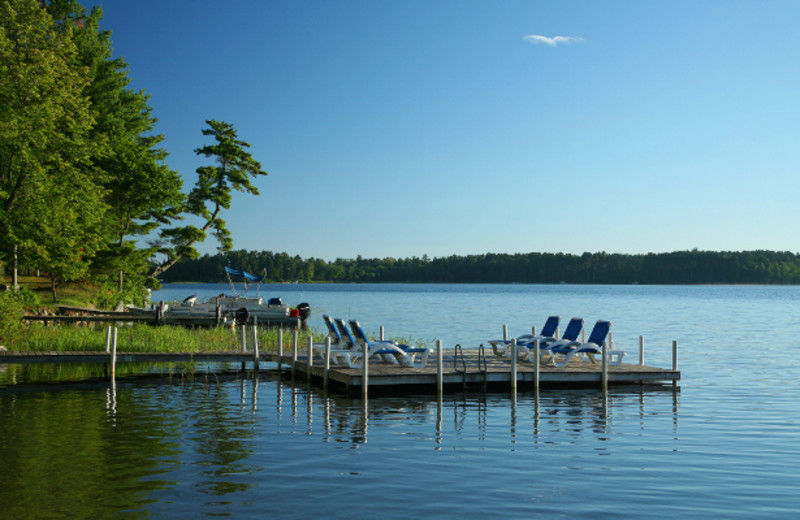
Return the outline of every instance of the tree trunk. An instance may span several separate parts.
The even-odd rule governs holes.
[[[15,291],[19,288],[18,281],[18,263],[17,246],[15,243],[14,248],[14,260],[12,282],[12,286]]]
[[[150,275],[152,278],[156,278],[173,266],[180,260],[182,259],[183,255],[176,255],[174,258],[155,268]],[[222,209],[219,204],[217,204],[214,212],[206,223],[201,229],[205,235],[212,226],[218,219]],[[185,245],[188,247],[192,247],[198,241],[192,241]]]

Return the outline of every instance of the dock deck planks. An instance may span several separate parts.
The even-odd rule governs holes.
[[[489,352],[485,358],[485,372],[479,362],[477,349],[465,349],[463,358],[455,362],[455,351],[444,350],[442,378],[445,385],[456,384],[506,383],[510,385],[511,373],[510,359],[496,357]],[[256,360],[253,352],[197,352],[187,353],[165,352],[123,352],[117,351],[116,362],[167,363],[197,362],[218,363],[223,362],[244,363],[255,362],[264,363],[280,361],[284,367],[292,367],[292,357],[285,355],[280,360],[276,352],[262,351]],[[368,378],[369,387],[381,387],[427,385],[436,385],[438,369],[433,355],[425,368],[409,368],[381,362],[369,363]],[[111,354],[104,352],[72,352],[54,351],[23,352],[7,351],[0,353],[0,364],[57,363],[109,363]],[[602,384],[601,362],[593,364],[574,359],[565,369],[541,364],[539,376],[540,385],[557,384]],[[636,384],[676,382],[680,380],[680,371],[640,365],[624,363],[618,366],[608,366],[608,384]],[[328,380],[349,388],[362,386],[362,370],[332,365],[328,374]],[[315,358],[309,366],[307,355],[299,355],[293,369],[317,379],[324,379],[324,362]],[[519,361],[517,365],[517,383],[534,383],[534,368],[532,362]]]

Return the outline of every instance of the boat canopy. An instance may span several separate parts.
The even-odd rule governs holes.
[[[240,276],[248,280],[259,283],[263,281],[266,277],[266,275],[260,277],[246,272],[241,270],[235,269],[225,266],[225,270],[228,274],[236,276]]]

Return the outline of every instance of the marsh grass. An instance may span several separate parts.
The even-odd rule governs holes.
[[[194,329],[172,326],[155,327],[141,323],[128,326],[118,326],[117,347],[118,352],[241,352],[241,330],[228,327]],[[54,351],[105,352],[106,327],[98,325],[82,326],[61,324],[53,325],[32,324],[17,330],[0,332],[1,342],[10,350],[35,352]],[[103,363],[42,363],[44,364],[6,365],[0,376],[0,384],[35,383],[65,383],[108,379],[108,365]],[[120,363],[116,365],[116,378],[130,378],[142,376],[163,376],[175,381],[193,381],[196,375],[236,369],[236,364],[218,363],[212,366],[189,361],[182,363]],[[261,327],[258,334],[259,350],[265,352],[277,350],[278,329]],[[298,343],[301,353],[310,336],[319,342],[323,336],[312,330],[302,330],[298,335]],[[293,334],[291,330],[283,330],[284,353],[290,353],[293,343]],[[247,334],[248,351],[253,351],[252,329],[248,327]]]
[[[241,350],[241,329],[228,327],[201,328],[195,329],[173,326],[164,326],[156,327],[140,324],[125,326],[118,326],[117,349],[121,352],[221,352]],[[0,336],[0,342],[10,350],[27,351],[105,351],[106,326],[80,326],[64,324],[52,325],[32,324],[19,330],[3,332]],[[261,327],[258,335],[259,349],[263,351],[277,351],[278,329]],[[324,336],[316,331],[310,329],[299,331],[298,342],[301,349],[307,344],[310,335],[316,341],[321,341]],[[284,350],[291,349],[293,342],[292,330],[284,330],[283,338]],[[248,350],[252,350],[252,329],[248,328],[247,335]]]
[[[177,326],[154,326],[142,324],[117,326],[117,352],[241,352],[241,328],[224,327],[191,329]],[[59,351],[82,352],[105,352],[106,326],[65,324],[47,325],[37,323],[0,332],[0,342],[10,350],[34,352]],[[68,363],[60,364],[8,365],[0,376],[0,387],[4,383],[58,383],[108,379],[108,365],[99,363],[91,364]],[[191,361],[183,363],[119,363],[116,367],[116,376],[120,378],[159,375],[178,380],[193,380],[196,375],[237,369],[235,365],[212,367]],[[258,337],[260,352],[275,352],[278,348],[278,329],[260,327]],[[298,349],[301,354],[305,354],[310,336],[316,342],[323,342],[325,335],[311,328],[298,333]],[[293,331],[285,329],[283,335],[284,354],[289,355],[293,347]],[[252,329],[247,327],[247,351],[253,351]],[[411,345],[421,342],[408,338],[393,338],[394,341]]]

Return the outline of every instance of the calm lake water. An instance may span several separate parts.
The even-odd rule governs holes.
[[[202,375],[190,380],[117,381],[113,394],[107,383],[44,386],[12,385],[0,373],[0,518],[193,518],[205,516],[296,518],[670,518],[796,518],[800,510],[800,287],[499,285],[296,285],[261,286],[262,297],[280,296],[286,304],[311,303],[311,326],[322,330],[321,314],[359,319],[370,334],[385,326],[387,336],[474,346],[500,335],[505,322],[513,336],[540,327],[549,314],[584,317],[589,326],[599,319],[611,319],[616,345],[636,361],[639,335],[645,336],[646,364],[671,367],[671,341],[678,340],[682,375],[679,393],[668,387],[611,387],[607,395],[592,389],[520,392],[515,400],[503,393],[452,393],[439,402],[434,396],[376,397],[365,403],[261,374],[232,378]],[[154,294],[153,301],[181,299],[196,291],[203,297],[226,291],[221,285],[171,285]]]

